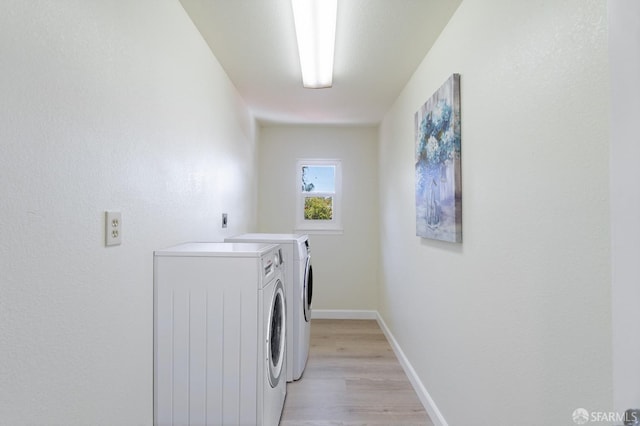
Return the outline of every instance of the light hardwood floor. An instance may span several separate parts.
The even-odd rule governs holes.
[[[312,320],[310,354],[304,374],[300,380],[288,384],[287,395],[280,426],[302,426],[411,425],[422,425],[433,426],[390,346],[375,320]]]

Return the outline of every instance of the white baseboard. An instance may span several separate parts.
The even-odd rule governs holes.
[[[398,343],[382,318],[378,312],[375,311],[377,321],[390,344],[412,385],[425,409],[435,426],[448,426],[447,422],[431,397],[409,361],[404,354]]]
[[[312,319],[340,319],[377,320],[379,316],[377,311],[371,310],[322,310],[312,309]]]

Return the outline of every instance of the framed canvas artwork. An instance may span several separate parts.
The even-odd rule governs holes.
[[[453,74],[425,103],[415,114],[415,138],[416,142],[415,163],[416,183],[415,187],[416,207],[416,236],[457,243],[462,243],[461,146],[460,85],[460,74]]]

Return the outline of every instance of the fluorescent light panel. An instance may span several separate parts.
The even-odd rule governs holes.
[[[307,88],[326,88],[332,86],[337,6],[337,0],[292,0],[292,4],[302,73],[303,86]]]

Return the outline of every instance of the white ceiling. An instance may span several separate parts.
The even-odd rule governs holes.
[[[256,118],[263,123],[362,124],[377,124],[389,109],[462,0],[339,0],[337,21],[333,87],[328,89],[303,89],[301,79],[290,0],[180,0],[182,4]]]

